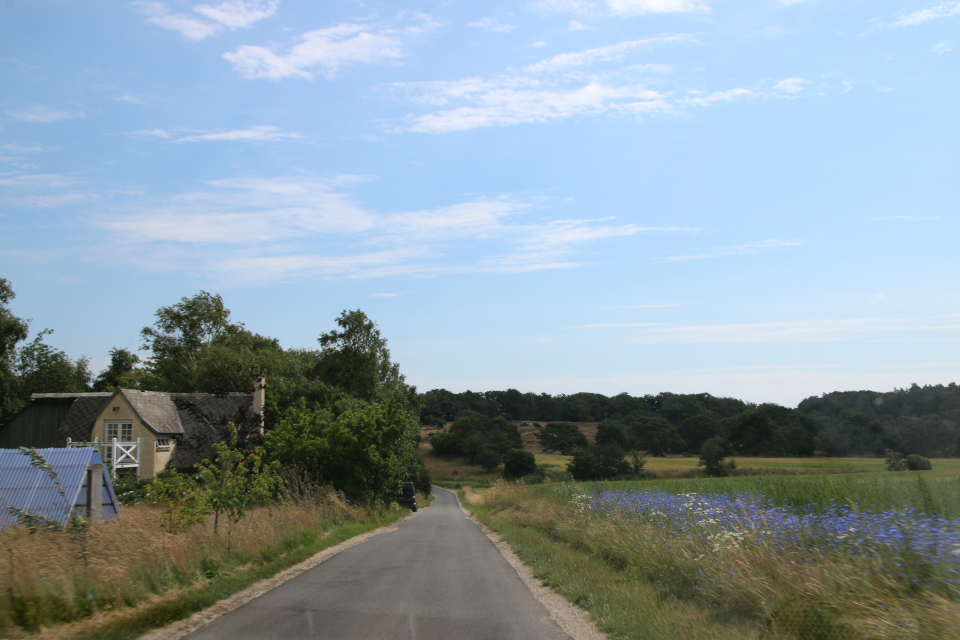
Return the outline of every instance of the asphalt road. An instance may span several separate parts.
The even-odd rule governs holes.
[[[488,538],[462,513],[452,492],[438,488],[432,505],[403,520],[396,531],[383,533],[348,549],[186,636],[192,640],[229,639],[294,640],[304,638],[354,639],[493,640],[570,640],[535,598]]]

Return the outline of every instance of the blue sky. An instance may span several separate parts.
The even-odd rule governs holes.
[[[341,310],[361,308],[379,324],[408,380],[422,389],[516,389],[540,393],[701,392],[790,405],[821,392],[944,383],[960,379],[960,355],[958,71],[960,3],[913,0],[532,0],[528,2],[215,0],[114,1],[4,0],[0,6],[0,274],[15,286],[14,312],[55,331],[49,342],[102,368],[111,347],[137,348],[139,328],[152,323],[155,310],[203,289],[221,294],[237,320],[289,347],[312,346]]]

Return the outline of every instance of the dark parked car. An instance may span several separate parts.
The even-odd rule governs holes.
[[[397,503],[401,506],[405,506],[410,507],[413,512],[416,512],[418,508],[416,496],[416,490],[413,482],[404,482],[401,495],[397,497]]]

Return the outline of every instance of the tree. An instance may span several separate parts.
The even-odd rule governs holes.
[[[14,363],[16,356],[16,345],[28,336],[28,322],[14,315],[9,309],[9,303],[16,296],[8,280],[0,277],[0,424],[5,424],[8,418],[14,414],[20,408],[21,404],[18,379],[14,371]]]
[[[633,419],[631,427],[639,446],[652,456],[659,456],[681,450],[684,446],[684,442],[676,427],[664,418],[656,415],[642,415]]]
[[[197,365],[204,347],[210,345],[217,339],[242,329],[242,325],[230,323],[230,311],[226,309],[220,295],[202,291],[192,297],[182,297],[179,303],[159,309],[156,313],[156,321],[153,327],[144,327],[141,331],[142,348],[151,352],[149,366],[165,388],[160,390],[184,392],[197,392],[202,391],[197,369]]]
[[[732,466],[724,463],[725,458],[733,453],[733,449],[729,442],[723,437],[718,435],[705,441],[701,446],[698,467],[704,467],[706,475],[711,476],[722,476],[727,475]]]
[[[340,414],[324,409],[311,409],[302,401],[298,407],[287,410],[265,437],[265,445],[271,458],[286,466],[295,465],[322,483],[328,483],[343,491],[352,499],[390,501],[398,494],[402,482],[419,473],[417,449],[419,425],[399,400],[383,404],[356,402],[338,408]]]
[[[537,472],[537,468],[535,456],[531,453],[522,449],[514,449],[506,453],[503,458],[504,468],[504,474],[509,477],[518,478]]]
[[[619,475],[627,474],[630,470],[630,464],[625,460],[622,449],[613,444],[600,444],[580,448],[574,452],[572,460],[567,465],[568,470],[576,480],[603,480]]]
[[[280,462],[265,463],[263,448],[257,448],[250,452],[245,452],[238,447],[237,432],[231,423],[227,440],[212,444],[216,455],[213,460],[205,459],[199,464],[199,471],[204,483],[204,488],[207,492],[207,503],[214,516],[214,534],[217,534],[220,515],[225,514],[229,519],[230,525],[235,524],[244,517],[249,506],[257,502],[269,502],[282,491],[282,482],[277,472]]]
[[[544,452],[556,451],[563,455],[569,455],[574,449],[587,445],[589,441],[576,425],[568,422],[552,422],[536,431],[536,437]]]
[[[345,311],[335,320],[340,329],[321,334],[318,340],[322,349],[317,369],[320,379],[343,390],[352,396],[368,401],[383,400],[395,394],[407,392],[408,388],[404,383],[405,377],[400,373],[398,364],[391,362],[386,339],[382,337],[375,323],[360,310]]]
[[[114,348],[109,351],[111,358],[110,366],[99,373],[92,386],[94,391],[111,391],[124,386],[134,386],[126,382],[131,380],[136,367],[140,362],[140,357],[126,349],[120,348]]]

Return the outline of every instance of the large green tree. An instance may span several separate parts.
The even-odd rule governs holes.
[[[14,315],[9,308],[10,301],[16,297],[8,279],[0,278],[0,424],[5,423],[8,418],[19,409],[20,405],[19,381],[14,370],[14,364],[16,360],[16,344],[27,338],[28,332],[28,325],[27,321]]]
[[[345,311],[335,320],[339,328],[323,334],[318,338],[321,348],[317,371],[321,380],[344,391],[354,397],[368,401],[378,401],[387,399],[397,394],[409,395],[412,389],[405,384],[405,378],[400,372],[398,364],[391,361],[386,339],[381,334],[376,324],[360,310]]]

